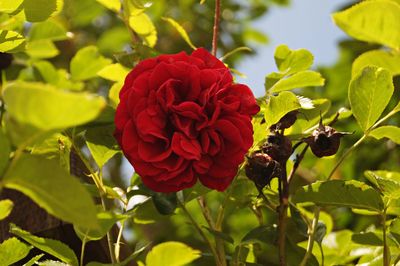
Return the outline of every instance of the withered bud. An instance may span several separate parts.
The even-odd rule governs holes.
[[[298,110],[293,110],[285,115],[275,124],[270,127],[271,131],[272,131],[289,128],[290,127],[295,123],[297,119],[297,114],[298,116],[299,112]]]
[[[291,142],[289,138],[281,134],[273,134],[269,136],[268,137],[267,142],[263,144],[261,148],[263,152],[267,154],[277,161],[280,162],[284,161],[288,159],[292,153],[292,146]]]
[[[324,126],[321,122],[319,127],[313,131],[312,135],[304,140],[310,147],[314,155],[320,158],[326,156],[330,156],[336,154],[339,148],[340,144],[340,140],[342,136],[351,133],[338,132],[333,128],[329,126]]]
[[[245,172],[247,177],[254,182],[259,189],[261,189],[270,184],[271,179],[279,175],[280,169],[279,163],[274,160],[268,155],[262,152],[258,151],[251,154],[247,159],[245,167]]]
[[[8,68],[11,64],[13,57],[11,54],[5,53],[0,52],[0,70],[2,70]]]

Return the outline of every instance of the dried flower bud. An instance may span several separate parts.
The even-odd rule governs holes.
[[[247,159],[247,162],[245,166],[245,170],[246,176],[254,182],[259,189],[263,188],[269,184],[273,177],[278,176],[280,170],[279,163],[274,160],[268,155],[262,152],[258,151],[249,156]]]
[[[1,70],[5,69],[9,67],[12,61],[13,56],[11,54],[5,53],[0,52],[0,70]]]
[[[290,127],[296,122],[299,111],[297,110],[293,110],[285,115],[275,124],[270,127],[271,131],[273,131],[281,129],[285,129]]]
[[[289,138],[283,135],[279,134],[273,134],[268,137],[268,138],[266,143],[261,146],[262,151],[270,156],[275,160],[279,162],[283,161],[288,159],[292,153],[292,146],[291,142]]]
[[[310,147],[315,156],[319,157],[330,156],[336,154],[340,145],[340,138],[347,133],[338,132],[333,128],[329,126],[324,126],[321,122],[319,127],[313,131],[312,136],[305,139],[305,142],[310,145]]]

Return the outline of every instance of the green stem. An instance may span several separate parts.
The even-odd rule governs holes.
[[[82,240],[81,250],[80,261],[80,266],[83,266],[84,256],[85,251],[86,241],[87,234],[85,234],[84,238]]]
[[[116,262],[115,254],[114,253],[112,248],[113,244],[113,243],[110,232],[108,231],[106,235],[108,246],[110,256],[112,264],[115,264]],[[103,209],[103,210],[107,210],[106,209],[105,201],[102,195],[101,197],[100,197]]]
[[[301,266],[306,266],[307,264],[307,262],[312,253],[316,230],[317,230],[320,208],[316,206],[314,210],[314,217],[310,228],[309,229],[308,239],[307,250],[300,265]]]
[[[188,210],[186,208],[183,202],[181,202],[178,198],[178,204],[179,206],[183,211],[187,217],[188,217],[192,224],[198,232],[208,246],[216,261],[216,265],[220,265],[218,258],[218,256],[216,250],[209,240],[200,226],[192,216]]]
[[[334,167],[331,171],[327,179],[328,180],[330,180],[331,179],[333,175],[344,160],[349,154],[365,140],[367,136],[365,133],[361,138],[346,151],[338,161]]]
[[[385,266],[389,266],[390,264],[390,251],[387,242],[387,235],[386,230],[387,232],[386,223],[386,207],[382,215],[383,231],[383,265]]]
[[[117,263],[121,262],[120,261],[120,246],[122,235],[122,233],[124,229],[125,224],[125,220],[123,221],[122,222],[121,227],[120,227],[117,239],[115,245],[115,251],[114,251]]]

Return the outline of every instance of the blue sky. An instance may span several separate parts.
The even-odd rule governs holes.
[[[333,22],[330,15],[340,7],[349,2],[348,0],[292,0],[289,7],[273,7],[267,15],[254,23],[255,27],[268,35],[270,41],[267,45],[257,46],[257,55],[253,57],[248,57],[240,63],[237,69],[246,75],[247,79],[237,78],[238,82],[247,84],[253,91],[256,96],[262,96],[264,91],[264,79],[265,75],[276,70],[273,55],[276,46],[280,44],[286,44],[292,49],[304,48],[310,51],[314,54],[314,67],[317,65],[326,65],[334,63],[338,55],[337,42],[346,36]]]

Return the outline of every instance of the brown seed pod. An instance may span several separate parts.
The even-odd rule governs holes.
[[[254,182],[259,189],[261,189],[270,184],[271,179],[279,175],[280,169],[279,163],[274,160],[268,155],[262,152],[258,151],[250,155],[247,160],[245,167],[245,172],[247,177]]]
[[[11,54],[5,53],[0,52],[0,70],[2,70],[8,68],[11,64],[13,57]]]
[[[290,127],[295,123],[297,119],[297,114],[298,116],[299,112],[298,110],[294,110],[288,113],[284,116],[275,124],[270,127],[271,131],[277,131],[275,130],[285,129]]]
[[[284,161],[288,159],[292,153],[292,146],[291,142],[289,138],[281,134],[275,133],[276,134],[271,134],[268,138],[266,143],[263,144],[261,148],[263,152],[267,154],[277,161],[280,162]]]
[[[338,132],[333,128],[329,126],[324,126],[321,122],[319,127],[313,131],[312,135],[304,140],[310,147],[314,155],[320,158],[326,156],[330,156],[336,154],[339,148],[340,144],[340,140],[343,135],[349,134],[350,133]]]

